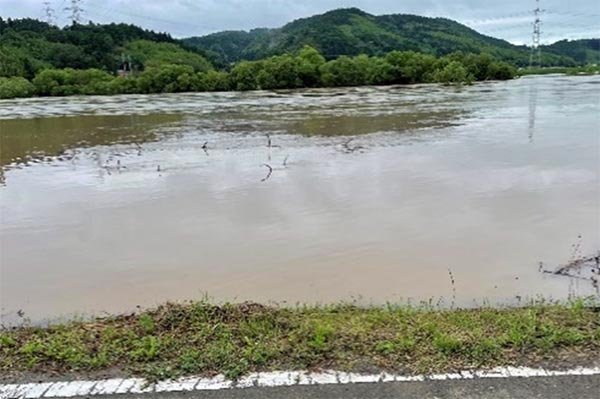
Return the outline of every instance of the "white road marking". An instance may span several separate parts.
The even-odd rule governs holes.
[[[236,381],[228,380],[222,374],[211,378],[189,377],[173,380],[162,381],[155,384],[149,384],[143,379],[139,378],[73,381],[14,384],[0,384],[0,399],[68,398],[78,396],[98,396],[131,393],[136,394],[167,392],[196,391],[258,387],[279,387],[301,385],[320,385],[389,382],[402,382],[456,380],[466,380],[478,378],[526,378],[556,376],[581,376],[600,375],[600,367],[586,368],[581,367],[567,370],[551,370],[522,367],[500,367],[489,370],[465,371],[457,373],[408,376],[384,373],[380,374],[364,374],[329,371],[320,372],[292,371],[253,373]]]
[[[131,388],[135,385],[137,384],[137,379],[124,379],[126,380],[121,380],[121,381],[118,387],[114,392],[116,394],[121,394],[130,392]]]
[[[179,380],[175,381],[163,381],[156,384],[155,391],[158,392],[166,392],[189,391],[193,391],[201,380],[197,376],[196,378],[192,377],[193,378],[183,378]]]
[[[27,389],[25,391],[23,395],[24,398],[29,399],[38,398],[42,396],[48,389],[52,384],[53,383],[31,383],[29,384],[25,384],[27,385]]]
[[[118,388],[123,381],[123,379],[118,379],[110,379],[99,381],[90,392],[89,395],[100,395],[114,393]]]

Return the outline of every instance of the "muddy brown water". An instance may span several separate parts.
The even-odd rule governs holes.
[[[0,301],[3,324],[18,321],[20,310],[34,322],[71,316],[123,312],[172,300],[197,299],[207,295],[218,301],[328,302],[353,299],[365,303],[433,301],[442,305],[516,304],[536,296],[561,300],[571,295],[594,295],[590,285],[538,272],[540,260],[551,268],[600,249],[600,77],[547,76],[476,85],[458,89],[429,85],[241,93],[216,93],[139,96],[49,98],[0,101],[0,251]],[[268,171],[265,163],[274,168],[271,177],[264,181]],[[267,132],[274,146],[267,149]]]

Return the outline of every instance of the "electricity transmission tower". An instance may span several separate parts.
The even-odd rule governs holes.
[[[55,13],[55,12],[50,1],[45,1],[43,2],[44,8],[44,14],[46,22],[51,25],[54,23]]]
[[[541,49],[541,26],[542,24],[541,19],[541,15],[543,11],[540,7],[540,0],[536,0],[536,7],[533,11],[534,13],[534,17],[532,39],[532,43],[529,66],[530,68],[534,66],[538,68],[542,66]]]
[[[75,24],[80,24],[82,19],[83,8],[81,6],[82,0],[71,0],[71,4],[70,6],[65,8],[64,10],[70,12],[70,18],[72,23]]]

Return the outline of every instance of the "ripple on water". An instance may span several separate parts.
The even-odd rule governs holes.
[[[581,252],[591,252],[600,240],[597,221],[588,216],[598,213],[597,148],[599,103],[595,85],[599,77],[544,77],[452,88],[431,85],[323,89],[242,93],[195,93],[143,96],[48,98],[0,102],[0,196],[0,236],[2,313],[23,309],[34,321],[74,312],[123,311],[169,299],[190,299],[207,293],[220,300],[333,301],[359,296],[374,302],[429,299],[452,296],[448,268],[456,279],[456,304],[468,306],[486,299],[492,303],[515,303],[515,299],[539,294],[563,299],[571,293],[568,283],[538,273],[538,261],[553,265],[568,261],[573,241],[581,234]],[[274,170],[265,182],[266,163]],[[580,284],[578,294],[594,293]]]

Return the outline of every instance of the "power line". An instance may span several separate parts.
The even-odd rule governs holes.
[[[168,33],[178,33],[182,36],[186,36],[185,28],[192,29],[198,28],[196,27],[198,26],[180,21],[170,20],[148,16],[111,8],[99,6],[95,4],[87,4],[91,11],[85,13],[88,15],[99,20],[107,20],[114,22],[120,21],[130,23],[137,23],[141,25],[156,25],[156,23],[169,25],[173,28],[166,29],[164,28],[156,29],[154,30],[168,31]]]
[[[600,28],[600,25],[596,24],[586,23],[572,23],[550,22],[545,23],[546,26],[550,25],[554,30],[567,29],[576,29],[578,28],[583,31],[589,31]],[[526,28],[530,29],[533,23],[529,22],[527,23],[521,23],[491,28],[480,29],[479,32],[491,33],[495,32],[524,30]],[[544,34],[547,32],[543,32]]]
[[[83,1],[84,0],[71,0],[71,5],[68,7],[64,8],[65,11],[69,11],[70,13],[69,19],[71,20],[72,24],[80,24],[82,19],[82,15],[84,11],[81,5]]]
[[[497,23],[510,22],[511,20],[522,19],[523,17],[527,17],[531,15],[531,12],[527,11],[528,12],[521,12],[503,15],[502,16],[490,17],[476,19],[464,20],[460,20],[460,22],[466,25],[473,26],[485,25],[489,25]]]
[[[111,18],[115,14],[119,14],[123,16],[135,19],[168,24],[171,25],[181,27],[187,27],[197,29],[198,25],[197,24],[180,21],[171,20],[147,15],[143,15],[135,12],[127,11],[119,9],[120,10],[105,7],[90,3],[87,5],[92,7],[98,11],[110,12]],[[203,27],[209,29],[220,29],[216,26],[208,25],[203,24]]]
[[[543,11],[540,7],[540,0],[536,0],[536,7],[533,11],[534,13],[534,17],[532,39],[532,43],[529,66],[530,68],[534,66],[534,61],[536,66],[539,68],[542,66],[541,49],[540,45],[541,43],[541,27],[542,23],[541,19],[541,15]]]
[[[586,13],[577,13],[562,11],[550,11],[547,13],[561,16],[565,16],[581,18],[583,17],[590,18],[600,18],[600,14]]]
[[[46,22],[51,25],[54,24],[55,18],[55,11],[50,1],[44,1],[43,3],[44,7],[43,11],[45,19]]]

